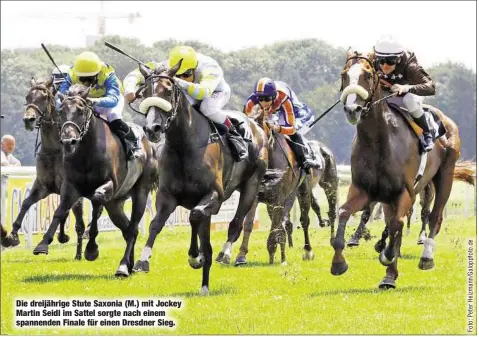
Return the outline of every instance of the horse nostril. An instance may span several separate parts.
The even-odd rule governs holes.
[[[362,108],[360,105],[357,105],[355,109],[353,110],[357,113],[361,112]]]
[[[71,145],[75,145],[77,142],[77,140],[76,139],[72,139],[71,141]]]
[[[153,128],[153,130],[155,133],[159,133],[161,130],[161,125],[157,124],[155,124]]]

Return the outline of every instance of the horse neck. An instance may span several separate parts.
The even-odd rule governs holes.
[[[96,152],[95,149],[98,139],[100,131],[99,131],[103,126],[101,122],[97,121],[97,117],[92,116],[90,122],[88,130],[84,135],[81,141],[75,154],[71,158],[70,160],[75,161],[80,161],[85,167],[85,163],[90,162],[94,158],[93,154]]]
[[[42,148],[42,152],[51,152],[61,150],[61,148],[58,124],[42,124],[40,128],[40,132]]]
[[[378,104],[373,106],[367,115],[361,118],[357,126],[357,134],[359,142],[363,141],[368,143],[368,145],[373,146],[377,145],[382,142],[387,138],[388,132],[388,124],[386,120],[385,115],[387,113],[388,109],[386,101],[384,100]],[[383,98],[381,87],[377,89],[372,101],[372,102],[376,102],[378,100]]]
[[[196,148],[208,140],[210,131],[208,119],[192,107],[183,95],[178,107],[177,114],[167,132],[166,133],[166,142],[171,147],[184,153],[188,153]]]

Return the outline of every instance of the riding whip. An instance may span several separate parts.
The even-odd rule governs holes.
[[[143,62],[125,52],[119,48],[110,43],[106,41],[105,42],[104,44],[108,47],[130,58],[140,64],[141,64],[151,70],[154,70],[149,66]]]
[[[301,135],[304,135],[308,133],[314,125],[335,107],[340,101],[341,100],[338,100],[331,106],[322,114],[309,125],[302,128],[298,131]]]
[[[41,45],[43,49],[44,50],[51,61],[56,68],[64,79],[71,85],[71,83],[59,68],[55,62],[51,55],[44,44],[42,42]]]

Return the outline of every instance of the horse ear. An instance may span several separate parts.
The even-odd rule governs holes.
[[[174,66],[169,70],[168,75],[170,77],[174,77],[180,68],[183,61],[183,59],[179,59],[181,60]]]
[[[347,58],[347,60],[352,57],[354,56],[354,52],[350,46],[347,50],[346,60]]]
[[[151,70],[142,64],[139,64],[139,69],[141,74],[146,78],[150,76],[152,72]]]
[[[54,78],[50,77],[45,84],[47,88],[50,88],[53,84],[53,79]]]
[[[61,92],[57,92],[56,96],[59,100],[61,104],[63,101],[64,101],[65,97]]]
[[[34,77],[32,77],[30,83],[31,87],[35,86],[36,85],[36,81]]]
[[[86,89],[81,92],[81,96],[84,100],[85,99],[88,97],[91,87],[87,87]]]

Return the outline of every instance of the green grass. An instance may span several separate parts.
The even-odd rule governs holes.
[[[49,256],[33,256],[30,249],[19,248],[3,251],[1,258],[1,334],[97,335],[166,334],[466,334],[466,286],[467,238],[476,238],[475,217],[447,219],[436,241],[435,268],[429,271],[420,271],[417,266],[423,247],[416,245],[419,223],[412,224],[412,235],[404,238],[396,290],[379,291],[377,287],[385,274],[385,267],[381,266],[373,249],[374,239],[357,248],[345,250],[350,269],[342,276],[332,276],[329,271],[333,250],[328,244],[329,229],[319,229],[315,224],[311,233],[312,243],[316,258],[309,262],[302,261],[303,235],[301,229],[294,232],[294,248],[287,250],[288,265],[269,265],[266,247],[267,230],[263,229],[253,232],[250,243],[249,265],[239,268],[214,264],[211,271],[210,297],[199,297],[201,271],[191,269],[187,263],[190,227],[175,228],[172,232],[167,227],[157,239],[148,274],[136,274],[126,280],[113,278],[125,245],[119,233],[103,233],[99,235],[100,256],[96,262],[74,261],[74,240],[65,245],[52,243]],[[84,297],[93,298],[136,298],[175,297],[184,299],[184,308],[170,312],[177,323],[177,329],[147,328],[69,329],[65,328],[15,329],[12,324],[14,316],[14,298],[53,298]],[[212,232],[214,256],[218,253],[226,237],[226,231]],[[378,236],[383,228],[381,220],[370,225],[373,235]],[[138,237],[136,258],[146,242],[146,237]],[[347,229],[347,239],[353,233],[355,221]],[[235,257],[239,247],[237,243],[233,251]],[[267,224],[262,211],[261,222]]]

